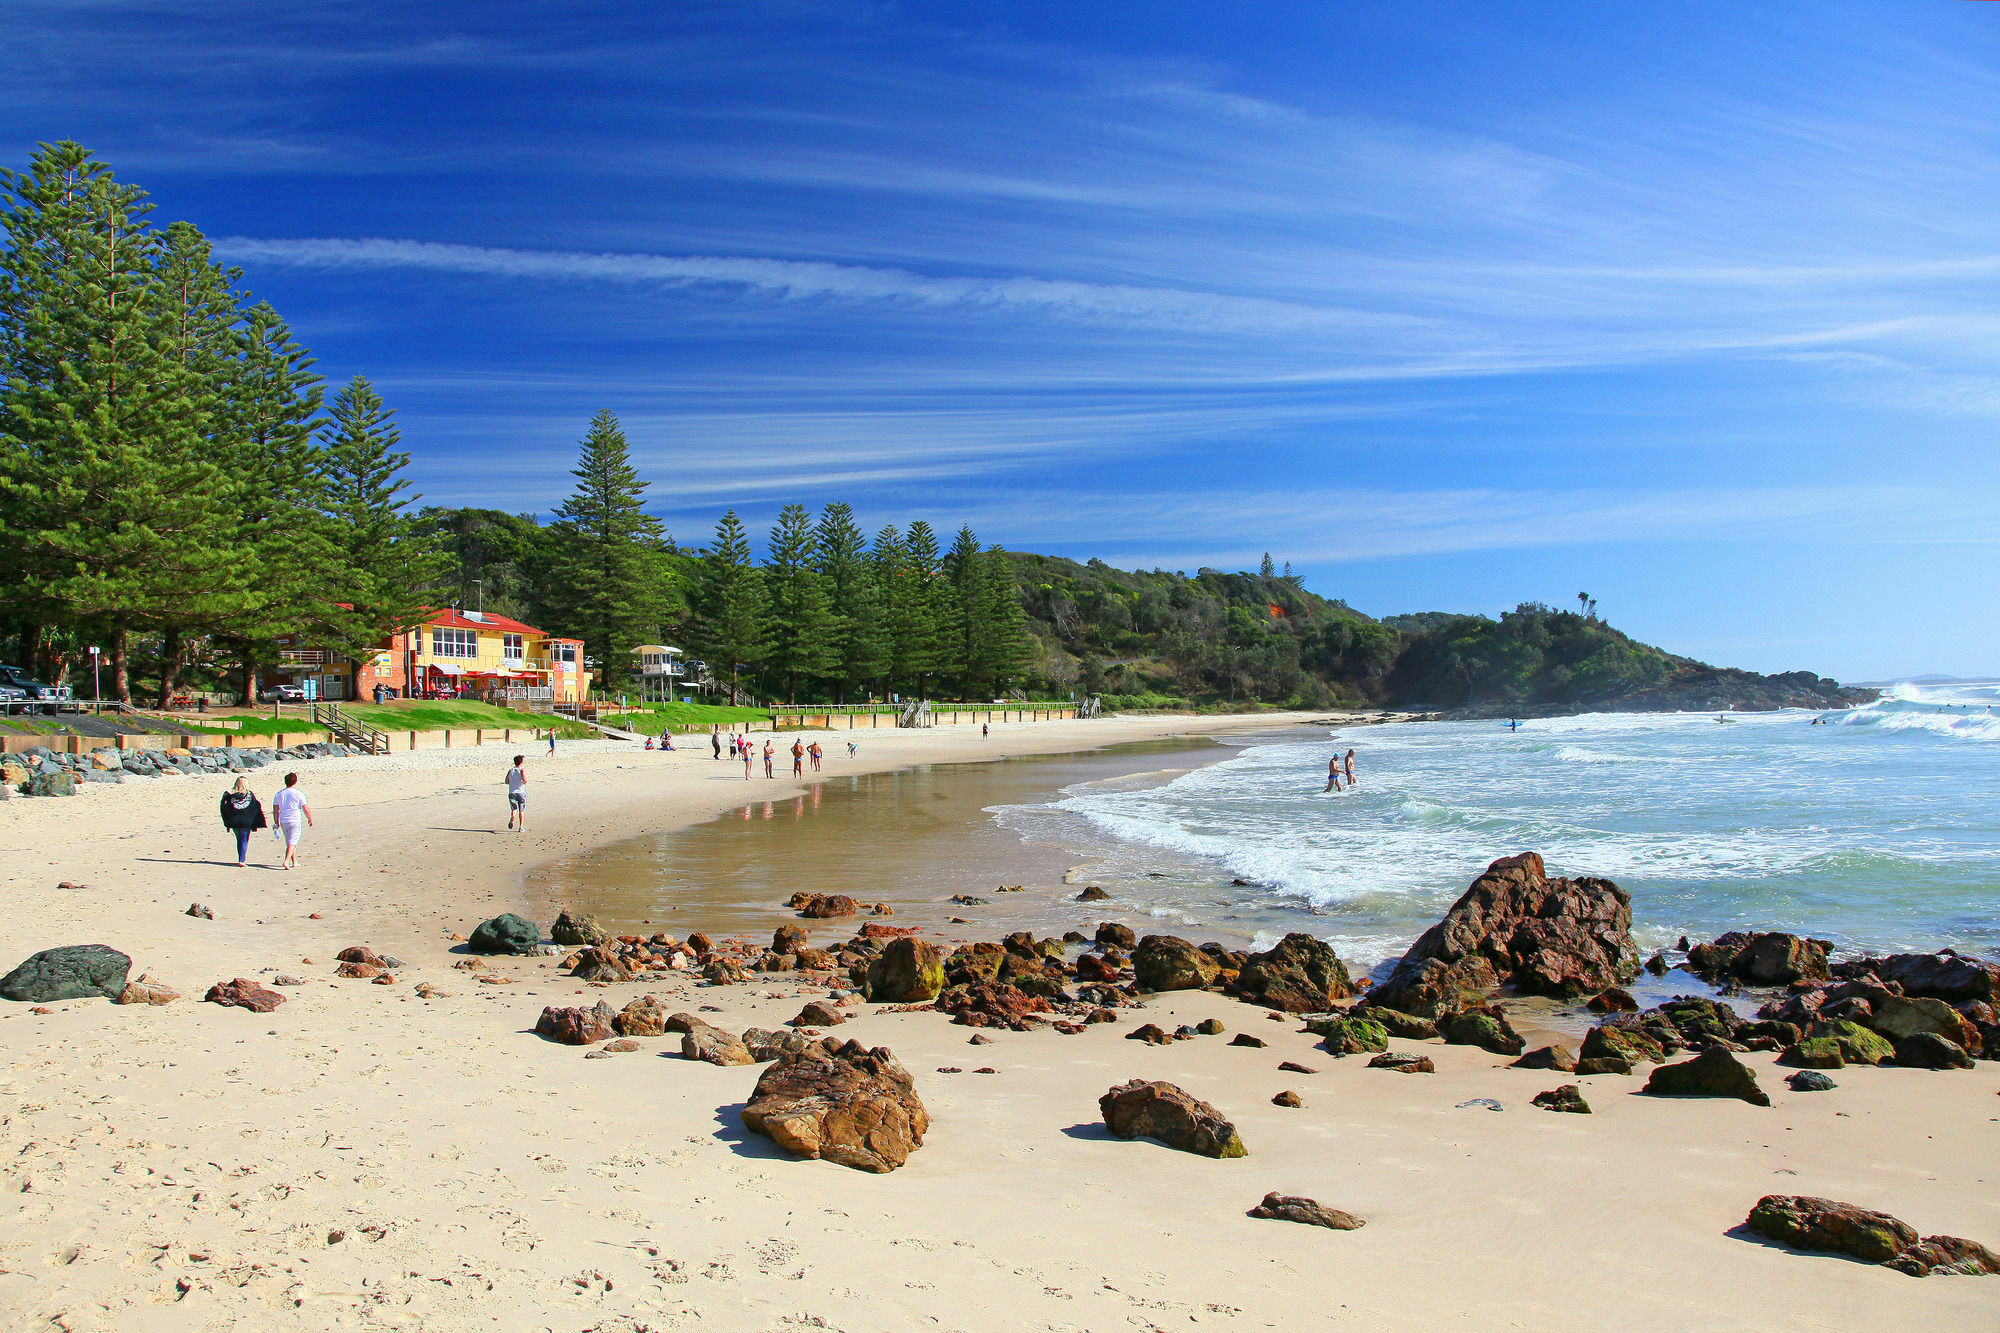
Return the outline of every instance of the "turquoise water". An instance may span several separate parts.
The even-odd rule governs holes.
[[[1142,791],[1120,782],[1076,784],[1050,802],[996,808],[997,821],[1028,839],[1061,845],[1092,858],[1090,876],[1157,921],[1265,938],[1290,929],[1311,930],[1363,965],[1395,955],[1442,913],[1491,858],[1529,849],[1543,853],[1553,874],[1606,876],[1634,895],[1635,936],[1647,947],[1742,927],[1796,930],[1832,940],[1844,949],[1940,948],[2000,957],[2000,715],[2000,683],[1898,688],[1890,699],[1813,724],[1816,714],[1601,715],[1529,721],[1514,732],[1495,722],[1421,723],[1234,738],[1235,755]],[[1327,756],[1354,747],[1359,788],[1339,795],[1322,794]]]

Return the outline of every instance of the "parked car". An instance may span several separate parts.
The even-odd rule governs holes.
[[[0,703],[7,712],[41,712],[53,715],[71,706],[72,692],[68,686],[52,686],[30,677],[15,667],[0,665]]]
[[[290,703],[302,703],[308,700],[303,686],[286,684],[267,688],[261,693],[260,698],[265,702]]]

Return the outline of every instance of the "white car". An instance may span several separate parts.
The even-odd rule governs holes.
[[[263,702],[299,703],[308,701],[303,686],[286,684],[265,689],[260,696]]]

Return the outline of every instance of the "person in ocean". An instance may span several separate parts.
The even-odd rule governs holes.
[[[1341,757],[1337,754],[1329,760],[1327,784],[1322,793],[1342,790],[1341,781]]]
[[[1355,750],[1351,748],[1346,751],[1343,761],[1344,775],[1348,786],[1351,788],[1356,782],[1354,768],[1354,760]]]

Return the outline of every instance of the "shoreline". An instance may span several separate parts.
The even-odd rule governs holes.
[[[296,873],[233,869],[213,803],[224,785],[165,779],[0,806],[14,914],[3,966],[53,944],[109,943],[186,995],[169,1006],[0,1003],[0,1097],[0,1304],[23,1327],[76,1330],[380,1328],[666,1330],[886,1329],[1383,1328],[1519,1322],[1582,1331],[1630,1321],[1638,1298],[1652,1319],[1707,1329],[1985,1328],[1997,1289],[1977,1278],[1924,1279],[1743,1240],[1736,1229],[1763,1193],[1822,1194],[1892,1211],[1926,1231],[2000,1240],[1993,1131],[1995,1073],[1848,1068],[1835,1093],[1789,1095],[1766,1054],[1748,1055],[1776,1106],[1638,1097],[1639,1078],[1582,1079],[1594,1116],[1548,1115],[1527,1098],[1572,1076],[1520,1069],[1474,1047],[1419,1045],[1438,1072],[1413,1078],[1330,1057],[1298,1025],[1214,993],[1174,991],[1081,1034],[995,1032],[978,1048],[942,1015],[863,1005],[834,1035],[890,1047],[913,1075],[934,1123],[923,1147],[889,1177],[792,1159],[742,1129],[737,1113],[761,1070],[682,1061],[673,1037],[603,1060],[531,1035],[543,1005],[621,1004],[648,991],[726,1027],[775,1026],[826,992],[781,973],[716,988],[685,979],[594,987],[555,973],[555,958],[486,960],[512,983],[479,983],[450,938],[516,903],[527,868],[640,828],[684,827],[739,802],[741,786],[792,793],[790,782],[708,777],[705,752],[674,766],[615,743],[581,743],[552,762],[529,749],[531,833],[507,835],[499,751],[440,761],[321,760],[298,767],[317,818]],[[863,746],[869,771],[1321,720],[1318,715],[1021,724],[990,739],[920,732]],[[1095,1099],[1128,1077],[1171,1079],[1235,1119],[1252,1156],[1222,1163],[1103,1135]],[[1346,1234],[1247,1219],[1244,1211],[1274,1188],[1362,1214],[1368,1227]],[[300,976],[268,1015],[198,1002],[212,981]],[[1214,1036],[1157,1048],[1123,1038],[1132,1027],[1213,1019],[1269,1044],[1253,1050]],[[392,986],[333,978],[333,951],[355,943],[410,960]],[[803,923],[817,945],[852,934],[851,920]],[[1270,1104],[1291,1088],[1304,1109]]]

